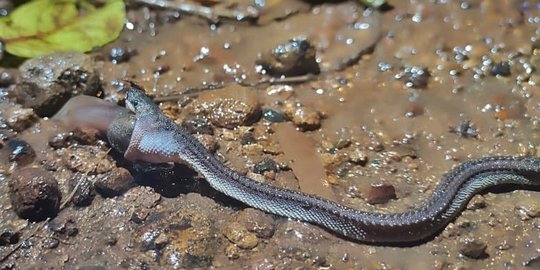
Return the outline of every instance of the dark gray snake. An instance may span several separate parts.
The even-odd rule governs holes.
[[[213,188],[252,207],[271,213],[319,225],[344,236],[365,242],[376,243],[398,243],[419,241],[435,234],[444,228],[462,210],[473,195],[488,187],[505,184],[515,184],[525,187],[540,187],[540,158],[530,157],[488,157],[463,163],[444,175],[428,200],[422,207],[404,213],[386,214],[360,211],[334,202],[300,192],[283,189],[260,183],[241,175],[225,166],[204,148],[198,140],[163,114],[150,98],[145,95],[144,91],[133,85],[127,93],[126,104],[135,114],[123,114],[111,123],[106,135],[114,148],[124,153],[127,160],[141,160],[154,163],[170,162],[187,164],[203,175]]]

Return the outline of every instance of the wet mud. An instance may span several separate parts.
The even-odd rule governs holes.
[[[475,196],[464,211],[440,233],[420,242],[397,247],[361,243],[338,236],[316,226],[265,213],[246,206],[213,190],[202,177],[185,166],[166,164],[152,165],[124,160],[94,129],[74,130],[50,118],[70,96],[86,93],[123,106],[124,80],[133,80],[145,88],[167,115],[189,130],[226,165],[260,182],[310,193],[359,209],[387,213],[400,212],[422,205],[444,173],[461,162],[490,155],[540,156],[540,4],[536,1],[410,1],[391,1],[381,10],[367,9],[354,0],[311,4],[303,1],[267,1],[268,5],[249,8],[251,1],[240,1],[235,5],[219,4],[231,10],[258,10],[256,19],[239,22],[223,18],[216,24],[198,16],[140,5],[129,5],[126,27],[118,40],[88,54],[60,54],[40,59],[30,59],[19,68],[0,67],[0,269],[511,269],[538,269],[540,265],[540,191],[497,188]],[[30,76],[28,69],[58,74],[56,80]]]

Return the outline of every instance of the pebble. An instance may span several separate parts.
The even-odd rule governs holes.
[[[214,136],[206,134],[198,134],[194,135],[203,146],[211,153],[215,153],[219,147],[219,145],[217,141]]]
[[[95,185],[96,191],[100,194],[105,197],[113,197],[121,195],[135,185],[134,178],[128,170],[124,168],[113,168],[111,171],[104,174],[98,176]]]
[[[17,102],[25,107],[34,109],[35,113],[42,117],[52,115],[72,96],[83,94],[95,96],[100,91],[100,75],[97,71],[93,58],[87,54],[72,52],[62,52],[29,59],[22,64],[19,68],[21,75],[21,82],[17,84],[12,94],[16,97]]]
[[[19,77],[18,70],[12,70],[1,68],[0,69],[0,88],[6,88],[13,85],[17,83],[18,77]]]
[[[192,134],[205,134],[212,135],[214,134],[214,130],[212,126],[208,123],[208,121],[203,118],[199,117],[195,116],[197,117],[189,118],[182,122],[182,127]]]
[[[19,242],[21,234],[19,233],[21,232],[16,232],[9,228],[3,228],[1,229],[0,230],[0,246],[5,246],[15,244]]]
[[[320,69],[316,57],[316,50],[309,40],[302,38],[293,38],[287,42],[276,46],[271,53],[265,53],[256,61],[256,65],[260,65],[267,73],[274,77],[285,76],[297,76],[309,74],[320,74]]]
[[[276,223],[272,216],[261,211],[256,209],[250,208],[246,208],[237,215],[235,221],[241,224],[245,228],[249,231],[255,233],[257,237],[266,239],[270,238],[274,235],[276,227]]]
[[[473,123],[469,120],[463,120],[459,125],[452,127],[448,130],[452,133],[458,134],[460,137],[467,138],[474,138],[478,137],[478,131]]]
[[[429,71],[426,67],[414,66],[408,66],[403,68],[401,72],[396,75],[395,78],[404,81],[406,86],[409,88],[426,88],[428,84],[430,75]]]
[[[11,106],[4,111],[4,118],[6,125],[18,133],[34,125],[38,120],[37,116],[32,109],[23,108],[18,104]]]
[[[321,126],[321,117],[319,113],[312,108],[301,106],[296,105],[291,103],[288,103],[285,108],[285,113],[288,118],[292,120],[293,124],[299,128],[304,131],[309,131],[317,129]]]
[[[237,222],[230,222],[225,228],[223,232],[224,236],[230,241],[235,244],[242,249],[252,249],[258,245],[258,239],[255,233],[250,232],[243,226]]]
[[[383,204],[388,202],[389,200],[397,198],[394,186],[392,184],[385,182],[382,182],[373,184],[368,188],[364,194],[364,197],[369,204]]]
[[[465,240],[467,241],[460,243],[463,245],[460,249],[460,253],[465,256],[472,259],[481,259],[489,257],[490,256],[486,253],[487,245],[483,242],[479,240],[475,239],[476,240]]]
[[[500,76],[507,77],[511,75],[511,70],[510,65],[508,62],[504,61],[502,62],[496,63],[491,69],[491,75],[495,76],[499,75]]]
[[[129,61],[130,58],[137,53],[136,50],[131,50],[130,48],[120,47],[114,47],[110,49],[108,56],[109,60],[115,64],[119,64],[120,63]]]
[[[349,159],[349,161],[354,164],[357,165],[365,166],[366,165],[368,161],[368,157],[366,152],[357,148],[348,153]]]
[[[205,116],[214,126],[221,127],[232,129],[241,126],[249,125],[259,120],[261,114],[260,105],[257,97],[257,93],[251,89],[237,85],[232,85],[223,89],[216,90],[202,93],[201,95],[186,107],[186,111],[193,116]]]
[[[226,246],[225,252],[226,256],[230,259],[235,259],[239,258],[240,249],[235,245],[233,244]]]
[[[76,188],[72,201],[74,205],[82,207],[85,206],[89,206],[92,202],[95,196],[95,192],[94,183],[89,180],[88,176],[82,173],[75,173],[68,181],[68,182],[72,188]]]
[[[277,172],[278,171],[278,167],[275,161],[269,158],[263,158],[260,162],[256,163],[253,168],[253,172],[257,173],[258,174],[264,174],[264,172],[271,171]]]
[[[33,162],[36,156],[35,152],[30,144],[23,140],[14,138],[15,139],[8,140],[5,145],[8,149],[9,153],[9,161],[13,162],[17,162],[18,166],[24,166],[29,164]]]
[[[262,110],[263,117],[264,119],[270,122],[274,122],[277,123],[286,121],[287,119],[284,113],[276,110],[266,108]]]
[[[32,221],[40,221],[56,215],[58,211],[62,196],[60,189],[56,180],[52,174],[40,168],[24,168],[14,172],[9,182],[9,189],[11,202],[14,210],[21,218],[28,219]]]
[[[108,158],[107,152],[98,147],[94,146],[84,145],[74,145],[70,147],[63,153],[62,160],[66,167],[73,171],[77,172],[86,173],[95,173],[99,174],[107,172],[111,170],[114,166],[113,162]]]

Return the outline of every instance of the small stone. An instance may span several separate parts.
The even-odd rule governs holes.
[[[206,134],[197,134],[195,135],[194,135],[205,148],[211,153],[215,153],[220,145],[218,143],[214,136]]]
[[[270,238],[274,235],[275,229],[275,222],[271,215],[269,215],[259,210],[251,208],[247,208],[240,212],[236,217],[236,221],[244,226],[247,230],[256,234],[260,238]]]
[[[269,158],[263,158],[261,161],[254,165],[253,172],[257,173],[258,174],[263,174],[264,172],[271,171],[277,172],[278,168],[276,162],[273,160]]]
[[[161,233],[155,240],[154,243],[157,249],[162,249],[169,243],[169,239],[165,233]]]
[[[89,206],[92,202],[95,196],[95,192],[94,183],[88,179],[87,175],[80,173],[76,173],[68,180],[72,188],[76,188],[72,201],[74,205],[82,207],[85,206]]]
[[[484,242],[474,239],[476,240],[466,240],[463,244],[462,242],[463,246],[460,249],[460,253],[465,256],[474,259],[481,259],[489,257],[489,256],[486,252],[487,246]]]
[[[186,111],[193,117],[198,116],[198,117],[205,116],[214,126],[221,127],[232,129],[241,126],[249,125],[259,120],[261,114],[260,105],[257,97],[257,93],[251,89],[237,85],[232,85],[223,89],[215,90],[203,93],[196,99],[186,107]]]
[[[300,106],[293,106],[287,105],[285,113],[292,121],[297,127],[305,131],[315,130],[319,128],[321,124],[321,117],[318,112],[311,108]]]
[[[253,132],[245,132],[241,137],[240,141],[241,145],[247,145],[252,144],[256,142],[255,136],[254,136]]]
[[[23,140],[19,139],[11,139],[6,142],[6,145],[9,151],[9,161],[13,162],[17,162],[18,166],[24,166],[32,163],[36,156],[36,154],[30,144]]]
[[[182,122],[182,127],[192,134],[205,134],[212,135],[214,134],[214,130],[212,126],[204,119],[196,116],[197,117],[189,118]]]
[[[472,122],[468,120],[464,120],[466,121],[463,121],[458,125],[454,127],[450,127],[449,131],[452,133],[455,133],[464,138],[474,138],[478,137],[478,131]]]
[[[16,97],[17,102],[25,107],[34,109],[35,113],[41,116],[51,116],[72,96],[83,94],[94,96],[100,91],[100,75],[91,56],[83,53],[69,52],[62,52],[49,55],[41,56],[29,59],[22,64],[19,68],[21,75],[21,82],[17,84],[12,94]]]
[[[4,117],[6,124],[16,132],[20,132],[28,128],[38,121],[38,117],[37,116],[32,109],[22,108],[19,104],[11,106],[6,110],[4,112]]]
[[[130,220],[135,223],[137,224],[141,224],[146,220],[149,215],[150,211],[148,209],[144,208],[137,210],[132,213],[131,218]]]
[[[382,204],[386,203],[391,199],[395,199],[397,198],[394,186],[392,184],[385,182],[379,182],[381,183],[372,184],[367,190],[364,195],[366,201],[370,204]]]
[[[45,248],[50,249],[54,249],[58,247],[60,242],[59,241],[58,239],[54,238],[47,238],[42,242],[42,246]]]
[[[39,168],[24,168],[14,172],[9,182],[9,187],[11,202],[14,210],[21,218],[28,219],[32,221],[42,221],[49,217],[53,217],[57,214],[62,196],[56,179],[48,172]]]
[[[483,196],[477,195],[479,196],[474,196],[468,204],[467,207],[468,210],[473,210],[482,209],[486,207],[487,205]]]
[[[226,238],[230,241],[235,244],[242,249],[252,249],[258,245],[258,240],[256,234],[250,232],[238,222],[233,222],[228,224],[223,233]]]
[[[355,149],[349,153],[349,161],[354,164],[357,165],[365,166],[366,165],[368,161],[368,157],[366,152],[362,150],[358,149]]]
[[[21,236],[20,232],[16,232],[9,228],[2,228],[0,231],[0,246],[5,246],[15,244],[20,241],[20,236]]]
[[[495,76],[499,75],[500,76],[507,77],[511,75],[511,70],[510,65],[507,61],[503,61],[503,62],[496,63],[492,68],[491,71],[491,75]]]
[[[18,75],[17,70],[12,70],[1,68],[0,69],[0,88],[6,88],[17,83]]]
[[[226,256],[230,259],[235,259],[239,258],[240,249],[235,245],[230,245],[226,247],[225,252]]]
[[[98,177],[95,184],[96,191],[105,197],[113,197],[118,196],[122,194],[135,185],[134,178],[128,170],[124,168],[115,168],[109,172],[99,176]]]
[[[287,119],[284,113],[272,109],[264,108],[262,114],[263,112],[263,115],[264,119],[270,122],[276,122],[274,123],[283,122],[287,120]]]
[[[284,75],[285,76],[297,76],[309,74],[320,74],[320,69],[316,57],[316,50],[309,40],[302,38],[294,38],[283,44],[279,44],[273,49],[271,53],[265,53],[256,61],[256,65],[260,65],[269,74],[276,77]]]
[[[82,145],[74,145],[70,147],[63,153],[62,160],[66,167],[76,172],[87,173],[103,173],[111,171],[114,166],[113,162],[108,158],[107,152],[96,146]]]
[[[132,56],[136,54],[136,51],[123,47],[113,47],[109,52],[108,59],[115,64],[116,64],[129,61],[129,60]]]
[[[403,70],[394,77],[400,80],[405,81],[405,85],[409,88],[426,88],[428,84],[429,80],[430,74],[427,68],[423,67],[415,66],[411,66],[401,69]]]

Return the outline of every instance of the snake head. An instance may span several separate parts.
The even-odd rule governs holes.
[[[136,114],[143,113],[149,113],[159,111],[159,107],[153,102],[143,89],[143,88],[139,86],[133,82],[127,82],[128,88],[126,95],[126,107],[130,110]]]

